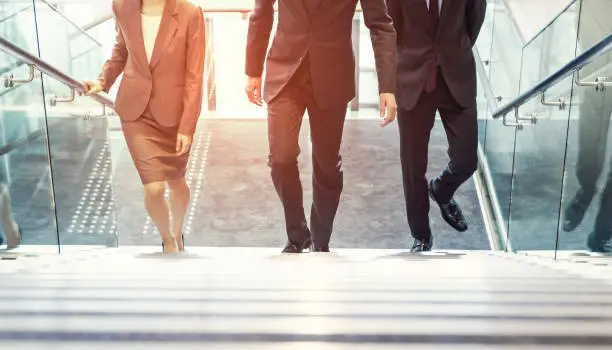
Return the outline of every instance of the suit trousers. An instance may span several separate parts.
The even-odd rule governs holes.
[[[428,147],[431,131],[434,125],[436,111],[439,111],[449,144],[448,153],[450,160],[443,172],[432,182],[435,196],[441,203],[448,203],[453,197],[459,186],[469,179],[476,169],[477,164],[478,127],[477,122],[476,101],[468,108],[461,107],[453,97],[440,71],[438,70],[436,88],[431,92],[423,92],[414,108],[410,110],[403,109],[400,104],[398,111],[398,119],[400,139],[400,153],[403,183],[408,223],[412,234],[416,239],[429,240],[431,236],[429,213],[428,183],[426,179],[426,173],[428,165]]]
[[[326,247],[329,243],[343,185],[342,162],[340,148],[347,105],[332,109],[319,109],[314,102],[310,78],[308,61],[306,59],[286,86],[268,105],[268,132],[270,153],[268,164],[271,168],[271,174],[274,185],[283,206],[288,240],[295,244],[304,243],[311,231],[314,246]],[[313,180],[313,200],[311,208],[310,228],[309,232],[306,222],[303,204],[303,193],[298,166],[298,157],[300,153],[299,140],[300,129],[305,111],[308,111],[312,145]]]

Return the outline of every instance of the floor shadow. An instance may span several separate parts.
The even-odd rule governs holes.
[[[0,260],[15,260],[18,258],[34,258],[39,256],[37,255],[32,254],[28,253],[24,253],[14,252],[9,249],[0,249]]]
[[[143,259],[179,260],[196,259],[207,259],[210,257],[195,254],[187,252],[173,253],[152,252],[150,253],[143,253],[136,255],[136,258]]]
[[[307,259],[311,260],[314,259],[318,261],[348,261],[347,257],[340,254],[336,252],[322,253],[323,252],[316,253],[307,252],[300,254],[286,254],[280,253],[266,257],[270,260],[295,260],[299,259],[302,260]]]
[[[441,251],[434,251],[430,252],[416,253],[407,251],[403,252],[393,254],[377,257],[378,260],[385,259],[400,259],[425,261],[430,260],[443,260],[458,259],[467,254],[463,253],[459,253],[453,252],[453,253]]]

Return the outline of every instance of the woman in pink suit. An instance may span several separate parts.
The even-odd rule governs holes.
[[[96,82],[86,81],[87,94],[103,91],[108,92],[119,75],[123,74],[115,105],[115,109],[120,118],[127,145],[144,187],[145,208],[161,233],[163,252],[184,251],[182,228],[190,198],[190,193],[185,176],[193,136],[202,106],[205,45],[204,21],[202,9],[186,0],[114,0],[112,6],[116,21],[116,41],[110,58],[106,61],[101,74]],[[167,184],[170,191],[170,200],[167,204],[164,195]]]

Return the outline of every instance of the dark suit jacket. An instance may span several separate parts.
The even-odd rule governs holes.
[[[476,74],[475,65],[472,49],[484,21],[486,6],[486,0],[443,0],[437,32],[435,34],[428,15],[428,9],[426,0],[386,0],[397,34],[398,59],[397,78],[397,98],[399,108],[412,109],[418,100],[425,86],[428,70],[431,64],[438,64],[449,88],[453,96],[462,107],[469,107],[475,104],[476,90]]]
[[[264,99],[267,103],[274,99],[287,83],[308,53],[312,88],[315,102],[319,108],[332,108],[347,104],[355,96],[355,66],[351,39],[353,18],[358,0],[279,0],[277,31],[267,58],[264,92]],[[378,75],[379,91],[393,93],[395,89],[396,59],[396,36],[384,0],[360,0],[366,26],[370,29]],[[246,75],[259,78],[263,73],[270,34],[273,25],[275,0],[255,0],[255,5],[250,18],[246,54]]]

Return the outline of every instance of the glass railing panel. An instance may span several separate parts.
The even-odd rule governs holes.
[[[80,63],[84,61],[89,64],[96,65],[102,64],[106,55],[112,50],[115,38],[115,22],[113,18],[108,19],[110,15],[103,15],[105,16],[95,17],[89,25],[95,24],[93,28],[88,28],[85,32],[87,36],[81,32],[74,33],[69,39],[71,42],[71,58],[73,62],[73,74],[79,75],[78,66],[75,66],[75,61]],[[89,40],[89,38],[94,38],[99,45],[78,45],[84,40]],[[97,51],[103,53],[93,55],[89,53],[92,51]],[[97,22],[104,19],[106,19],[102,22]],[[84,56],[88,59],[83,60]]]
[[[573,0],[564,10],[555,17],[552,21],[524,46],[523,51],[520,87],[524,90],[534,85],[556,71],[576,56],[576,40],[578,32],[579,17],[581,1]]]
[[[563,187],[564,169],[568,123],[571,109],[554,106],[543,106],[540,98],[536,97],[519,108],[519,117],[535,117],[538,123],[532,124],[528,121],[521,121],[526,125],[517,131],[516,138],[510,220],[508,235],[514,251],[532,250],[553,252],[555,250],[561,198],[561,191]],[[569,105],[572,101],[572,77],[568,77],[546,92],[546,98],[552,100],[562,94]]]
[[[90,245],[113,246],[117,245],[112,180],[112,166],[108,126],[108,120],[99,116],[103,111],[101,106],[90,98],[77,98],[73,101],[53,103],[55,98],[70,100],[71,90],[65,84],[45,75],[44,82],[44,89],[49,127],[49,136],[55,189],[59,236],[61,245]],[[47,1],[36,1],[36,10],[39,37],[41,41],[40,58],[70,76],[80,79],[95,80],[109,51],[105,52],[103,45],[88,34],[84,34],[70,40],[72,34],[79,30],[77,24],[64,13],[61,6],[51,7]],[[95,18],[97,14],[92,14],[90,21]]]
[[[603,90],[592,87],[575,87],[578,103],[571,107],[566,168],[566,179],[563,194],[562,217],[559,227],[559,250],[579,250],[612,251],[610,241],[612,237],[612,200],[612,131],[609,126],[612,112],[612,90],[608,89]],[[579,25],[577,54],[594,45],[612,32],[612,23],[608,15],[612,9],[612,3],[605,0],[583,0]],[[612,53],[608,52],[580,70],[580,80],[585,81],[593,81],[599,77],[608,77],[612,80]]]
[[[610,121],[612,110],[612,90],[597,91],[592,87],[576,88],[581,103],[571,107],[571,111],[566,170],[566,179],[563,195],[562,218],[559,233],[559,250],[581,250],[585,249],[596,250],[601,249],[606,242],[609,247],[612,234],[612,191],[611,147],[612,133],[610,129]]]
[[[105,14],[111,13],[111,5],[114,0],[84,0],[54,1],[44,0],[55,5],[61,12],[80,28],[87,26],[93,20]],[[77,32],[76,27],[74,32]]]
[[[496,2],[495,0],[487,0],[487,10],[484,22],[476,44],[476,47],[479,53],[480,59],[485,63],[487,78],[490,71],[490,64],[493,40],[495,14]]]
[[[492,21],[493,27],[491,50],[490,54],[491,60],[491,64],[489,76],[492,88],[494,92],[503,102],[518,96],[521,58],[522,50],[524,44],[509,10],[505,5],[504,1],[498,0],[489,4],[489,6],[494,8]]]
[[[42,86],[39,74],[35,74],[33,81],[26,83],[17,83],[12,87],[1,86],[0,91],[0,224],[3,237],[15,237],[15,232],[21,231],[21,252],[41,251],[58,252],[57,224],[54,209],[53,193],[48,145],[48,139]],[[17,14],[0,23],[0,36],[7,39],[31,52],[37,53],[37,41],[33,8],[22,10],[27,3],[0,3],[0,11],[4,19],[19,10]],[[28,67],[14,64],[18,62],[12,56],[0,51],[0,67],[13,67],[5,69],[4,74],[12,75],[16,78],[24,78],[29,76]]]
[[[612,6],[611,2],[604,0],[581,0],[581,8],[577,35],[578,41],[575,54],[576,56],[595,45],[612,32],[612,24],[606,12],[600,12],[609,10]],[[607,67],[612,57],[612,52],[609,52],[597,58],[586,67],[581,70],[581,80],[593,81],[599,77],[607,77],[611,79],[609,71]]]
[[[518,95],[519,88],[520,60],[523,43],[520,35],[517,31],[510,12],[505,6],[504,1],[495,1],[488,4],[493,6],[493,27],[491,51],[490,56],[489,81],[493,95],[499,105],[503,104]],[[498,121],[487,120],[484,124],[485,130],[482,143],[488,162],[491,178],[504,222],[503,226],[507,226],[511,195],[513,160],[514,152],[515,128],[505,126]]]
[[[543,97],[534,98],[520,107],[519,117],[534,116],[538,122],[533,124],[527,120],[522,121],[525,127],[517,131],[516,138],[510,222],[508,233],[512,248],[516,251],[529,250],[554,251],[556,244],[564,169],[566,142],[569,113],[568,105],[572,102],[572,77],[568,77],[545,92]],[[520,82],[520,93],[525,92],[572,60],[575,54],[578,17],[581,3],[577,0],[568,7],[523,48]],[[563,106],[554,106],[563,100],[567,105]]]
[[[30,52],[37,53],[37,45],[35,29],[33,25],[34,21],[32,2],[24,2],[14,3],[6,2],[0,4],[0,29],[2,37],[16,44]],[[4,75],[11,71],[22,64],[12,57],[1,52],[2,58],[2,63],[0,66],[0,74]]]
[[[85,98],[79,98],[75,103],[59,103],[54,106],[47,100],[47,112],[49,123],[49,137],[52,160],[60,241],[62,245],[93,245],[116,246],[116,226],[112,177],[114,169],[109,134],[109,117],[101,117],[104,110],[100,105],[90,106],[91,103],[84,103]],[[44,82],[52,80],[47,77]]]
[[[484,146],[485,141],[488,107],[487,97],[483,90],[482,82],[486,81],[489,89],[491,85],[489,81],[491,65],[493,37],[494,29],[495,11],[496,5],[495,0],[489,0],[487,3],[487,10],[484,22],[474,49],[478,78],[477,82],[478,88],[477,102],[479,125],[478,129],[479,133],[479,143]]]
[[[57,4],[57,10],[60,12],[75,25],[68,29],[68,40],[72,62],[71,71],[72,76],[83,76],[82,74],[96,70],[103,64],[106,55],[112,48],[115,38],[115,22],[112,17],[111,0],[102,0],[98,1],[74,1],[64,2]]]
[[[37,25],[40,44],[40,58],[59,70],[64,72],[72,76],[76,75],[72,72],[73,62],[73,57],[77,57],[85,52],[89,52],[97,48],[102,48],[102,44],[96,40],[87,33],[79,36],[71,40],[68,40],[74,32],[80,30],[78,26],[74,21],[61,11],[61,7],[53,5],[45,0],[36,0],[35,2]],[[54,81],[50,81],[46,87],[46,91],[59,95],[66,94],[67,87],[59,82]],[[101,59],[104,53],[101,50],[97,52]]]

